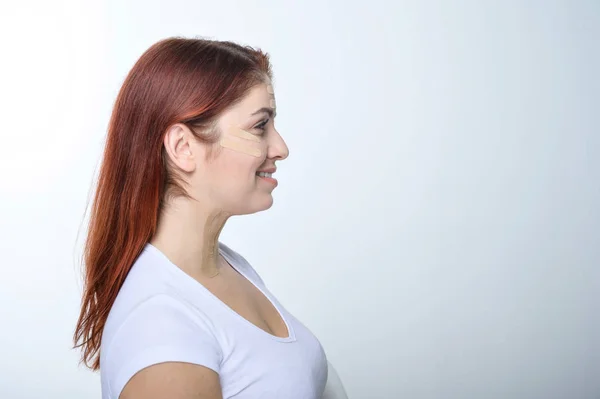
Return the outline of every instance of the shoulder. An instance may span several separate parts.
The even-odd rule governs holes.
[[[118,322],[106,327],[102,337],[101,360],[101,372],[104,383],[116,397],[130,379],[139,371],[153,365],[166,362],[184,362],[204,366],[218,373],[223,356],[210,322],[207,317],[197,310],[190,307],[182,300],[167,294],[156,294],[136,304]]]

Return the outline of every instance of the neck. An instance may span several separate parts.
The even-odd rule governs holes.
[[[219,274],[220,265],[218,247],[219,237],[226,221],[230,215],[218,209],[209,209],[201,207],[198,202],[182,198],[178,198],[171,201],[160,215],[156,232],[150,243],[162,252],[176,265],[193,277],[213,277]]]

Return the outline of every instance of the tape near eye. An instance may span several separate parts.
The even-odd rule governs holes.
[[[253,156],[258,158],[262,156],[262,152],[261,149],[254,147],[252,143],[260,142],[260,138],[238,128],[231,128],[228,132],[221,137],[219,144],[222,146],[238,152]]]
[[[275,99],[271,99],[270,102],[270,107],[274,109],[276,108],[276,104]]]
[[[260,138],[259,137],[248,132],[242,129],[234,127],[231,127],[227,132],[228,135],[231,135],[239,138],[256,142],[260,142]]]

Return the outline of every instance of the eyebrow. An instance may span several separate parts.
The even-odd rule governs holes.
[[[253,116],[260,113],[266,113],[272,118],[276,117],[277,115],[276,111],[272,108],[267,107],[263,107],[251,114],[251,116]]]

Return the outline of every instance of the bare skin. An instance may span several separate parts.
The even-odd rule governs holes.
[[[121,399],[203,399],[222,399],[222,392],[218,374],[214,371],[202,366],[178,362],[167,362],[148,367],[137,373],[126,385],[119,397]]]

